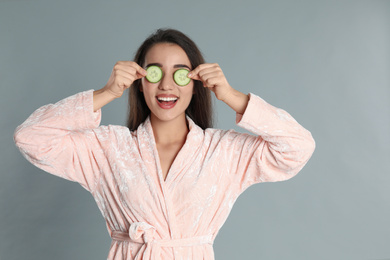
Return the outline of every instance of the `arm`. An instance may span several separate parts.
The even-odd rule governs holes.
[[[315,147],[315,142],[310,132],[300,125],[290,114],[283,110],[275,107],[269,104],[258,96],[249,93],[250,100],[244,114],[237,113],[236,120],[237,125],[253,133],[255,135],[241,134],[231,131],[230,138],[230,149],[227,157],[230,158],[230,171],[236,176],[242,190],[255,183],[282,181],[293,177],[303,168],[313,154]]]
[[[145,70],[136,63],[132,61],[118,61],[114,66],[113,70],[107,83],[102,89],[93,92],[93,110],[96,111],[115,99],[121,97],[124,91],[131,86],[134,81],[143,77],[147,74],[146,70]]]
[[[199,80],[203,82],[204,87],[208,88],[215,93],[216,98],[224,102],[229,106],[235,111],[240,114],[244,113],[249,100],[249,97],[241,92],[236,90],[230,86],[223,73],[222,70],[218,64],[214,63],[215,64],[201,64],[187,75],[194,80]]]
[[[195,80],[201,80],[205,86],[212,90],[218,99],[225,102],[229,106],[237,112],[236,121],[237,125],[251,132],[256,135],[241,134],[232,131],[224,137],[225,143],[227,145],[226,154],[226,160],[229,165],[229,171],[235,176],[234,178],[241,188],[241,191],[252,184],[260,182],[285,180],[292,177],[300,171],[310,158],[315,148],[315,142],[310,133],[291,117],[286,111],[272,106],[259,97],[253,94],[246,95],[232,88],[226,79],[221,69],[218,64],[201,64],[190,73],[189,77]]]
[[[240,114],[244,114],[245,111],[247,107],[249,100],[249,96],[244,94],[243,93],[232,88],[231,90],[226,96],[223,101],[237,113]]]
[[[92,192],[96,185],[100,172],[107,170],[107,164],[104,152],[105,146],[113,145],[116,139],[111,140],[109,128],[98,128],[101,116],[100,108],[122,95],[124,90],[132,85],[133,80],[142,77],[144,70],[135,63],[130,61],[116,63],[106,86],[100,90],[83,92],[67,98],[56,103],[44,106],[35,111],[24,123],[17,128],[14,134],[15,143],[27,160],[36,166],[48,172],[71,181],[79,182],[86,189]]]
[[[101,168],[104,163],[104,156],[101,145],[94,131],[99,126],[101,115],[101,110],[93,112],[92,90],[71,96],[56,103],[43,106],[35,111],[24,123],[18,126],[14,134],[14,138],[16,145],[27,160],[36,166],[48,172],[71,181],[79,182],[84,188],[90,191],[94,189]]]

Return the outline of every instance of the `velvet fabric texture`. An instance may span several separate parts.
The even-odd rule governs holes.
[[[213,242],[218,232],[226,220],[238,196],[250,186],[256,183],[282,181],[295,176],[309,160],[315,148],[315,143],[310,132],[297,123],[287,112],[269,104],[254,94],[249,94],[250,98],[245,114],[236,116],[236,124],[254,134],[239,133],[233,130],[201,129],[188,116],[189,132],[186,141],[173,163],[164,181],[152,128],[149,117],[136,131],[131,132],[127,127],[114,125],[100,126],[101,110],[93,112],[93,90],[88,90],[74,95],[56,103],[44,106],[36,110],[25,122],[16,129],[14,137],[16,144],[22,153],[31,163],[47,172],[80,184],[92,194],[106,222],[108,232],[112,239],[110,250],[107,259],[177,259],[214,259]]]

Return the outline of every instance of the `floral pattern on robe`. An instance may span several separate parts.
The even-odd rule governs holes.
[[[71,181],[77,182],[92,194],[106,222],[107,228],[112,241],[107,259],[174,259],[178,260],[191,259],[214,259],[213,242],[220,229],[226,220],[238,196],[247,188],[255,183],[282,181],[295,176],[305,165],[315,149],[315,143],[310,132],[297,123],[287,112],[269,104],[251,92],[248,105],[244,114],[236,114],[236,124],[254,134],[239,133],[233,130],[206,129],[202,130],[187,116],[190,130],[185,143],[175,159],[164,181],[150,119],[141,124],[136,131],[131,132],[127,127],[114,125],[100,126],[101,110],[93,112],[93,90],[88,90],[71,96],[56,103],[46,105],[38,109],[21,125],[15,131],[14,139],[21,152],[31,163],[45,171]]]

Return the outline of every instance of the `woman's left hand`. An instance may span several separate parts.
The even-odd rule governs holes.
[[[220,100],[225,101],[226,97],[234,90],[230,85],[225,77],[221,68],[217,63],[209,64],[211,63],[204,63],[206,64],[201,64],[189,73],[188,77],[194,80],[198,80],[202,81],[203,85],[208,88],[215,93],[217,99]]]

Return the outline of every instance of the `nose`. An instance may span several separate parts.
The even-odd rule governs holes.
[[[160,82],[159,87],[160,90],[170,90],[174,88],[174,84],[173,78],[170,72],[166,73],[164,71],[163,76]]]

